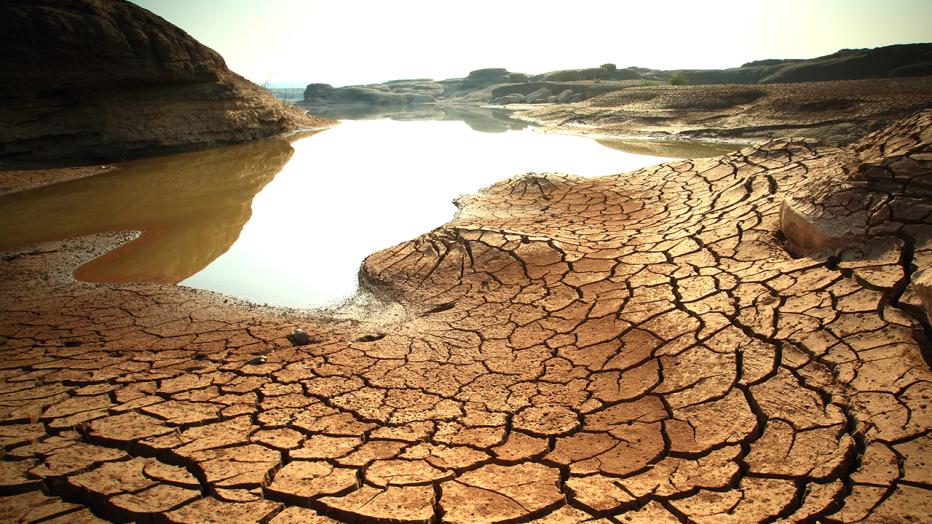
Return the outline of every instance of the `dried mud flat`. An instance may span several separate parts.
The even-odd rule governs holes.
[[[162,285],[94,286],[71,281],[70,270],[125,236],[111,235],[46,244],[7,254],[0,263],[0,437],[5,451],[0,466],[0,521],[328,522],[335,520],[399,522],[757,522],[761,521],[916,522],[932,520],[928,304],[921,299],[930,290],[919,271],[932,265],[932,113],[925,112],[843,149],[800,139],[774,141],[715,159],[674,162],[632,173],[595,179],[530,174],[502,182],[459,201],[460,213],[450,224],[366,259],[360,277],[367,291],[402,305],[402,316],[333,320],[244,307],[215,294]],[[310,345],[292,347],[285,336],[298,326],[313,335]]]

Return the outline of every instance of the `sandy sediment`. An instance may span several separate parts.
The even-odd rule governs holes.
[[[0,267],[0,431],[4,448],[0,517],[10,520],[117,520],[319,522],[334,520],[410,522],[530,521],[581,522],[604,517],[631,522],[930,521],[930,332],[923,284],[916,275],[932,261],[932,216],[926,195],[932,163],[932,114],[925,112],[843,148],[805,139],[779,139],[713,159],[679,161],[602,179],[528,173],[460,199],[457,218],[432,232],[368,257],[360,273],[363,290],[394,304],[400,315],[334,319],[302,312],[257,308],[221,295],[169,285],[94,285],[76,282],[69,275],[79,265],[125,239],[116,233],[48,243],[4,254]],[[296,327],[311,334],[310,344],[294,347],[286,337]]]
[[[90,166],[69,167],[23,170],[0,170],[0,195],[21,191],[73,180],[77,180],[109,171],[113,169],[114,165],[92,165]]]

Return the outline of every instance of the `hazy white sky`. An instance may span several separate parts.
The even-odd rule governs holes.
[[[460,78],[471,70],[486,67],[505,67],[512,71],[537,73],[566,68],[588,67],[610,62],[625,67],[634,65],[663,69],[732,67],[751,60],[767,58],[810,58],[846,48],[876,47],[893,43],[932,42],[932,0],[490,0],[451,2],[433,0],[133,0],[140,5],[170,21],[224,56],[231,69],[258,83],[303,85],[314,81],[343,85],[403,78]]]

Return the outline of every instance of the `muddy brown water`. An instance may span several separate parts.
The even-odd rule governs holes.
[[[80,267],[74,276],[90,282],[150,282],[175,283],[218,291],[259,303],[296,307],[318,307],[337,302],[355,293],[359,264],[369,254],[426,232],[450,220],[456,211],[450,200],[461,194],[472,193],[499,180],[526,172],[565,172],[585,176],[607,175],[649,166],[677,156],[714,156],[727,151],[729,147],[678,144],[678,149],[616,147],[583,137],[541,134],[528,129],[482,134],[459,121],[347,121],[334,128],[290,143],[283,139],[270,139],[249,144],[129,162],[105,174],[0,197],[0,251],[46,241],[109,231],[140,230],[140,237]]]

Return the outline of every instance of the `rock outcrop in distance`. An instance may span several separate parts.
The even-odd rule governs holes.
[[[911,78],[816,82],[789,84],[733,85],[636,86],[606,94],[575,104],[551,105],[519,111],[515,117],[553,130],[606,137],[673,139],[703,139],[760,142],[779,137],[808,137],[836,143],[850,143],[869,133],[923,109],[932,108],[932,76]]]
[[[669,83],[675,73],[683,74],[690,84],[761,84],[851,80],[932,75],[932,44],[905,44],[872,49],[842,50],[828,56],[802,60],[764,60],[748,63],[736,68],[717,70],[661,70],[639,67],[617,68],[615,64],[604,64],[596,68],[564,70],[535,75],[510,72],[503,68],[489,68],[470,72],[467,77],[442,80],[420,79],[388,81],[380,84],[340,87],[334,87],[328,84],[308,84],[303,99],[311,107],[334,105],[352,105],[370,107],[376,110],[386,107],[417,106],[427,104],[514,104],[573,103],[609,92],[645,84]]]
[[[95,515],[119,521],[227,522],[567,522],[932,522],[932,385],[928,279],[922,277],[932,264],[932,112],[926,110],[843,148],[800,138],[774,140],[717,158],[676,161],[624,174],[595,178],[531,173],[503,181],[459,200],[457,218],[438,229],[369,256],[360,271],[362,287],[393,306],[349,318],[249,307],[221,295],[168,285],[88,285],[70,279],[70,270],[124,237],[104,234],[5,252],[0,265],[0,435],[3,444],[0,518],[11,521],[95,521]],[[288,340],[298,327],[310,335],[305,341]]]
[[[108,161],[238,143],[298,129],[320,126],[325,122],[282,104],[263,89],[228,70],[222,57],[167,21],[131,3],[121,0],[11,0],[0,3],[0,150],[0,162],[71,163],[82,161]]]
[[[393,80],[379,84],[339,87],[320,83],[310,84],[305,88],[304,103],[311,108],[334,106],[355,106],[370,107],[375,110],[394,107],[416,107],[432,104],[458,104],[465,105],[531,103],[561,103],[574,102],[622,88],[638,84],[637,74],[626,70],[615,70],[610,63],[601,68],[573,71],[563,71],[533,76],[510,72],[503,68],[492,68],[473,71],[465,78],[441,80],[421,79]]]
[[[926,76],[932,75],[932,44],[928,43],[894,45],[871,49],[844,49],[830,55],[809,59],[772,59],[749,62],[739,67],[720,70],[682,70],[692,84],[748,84],[789,83]]]

